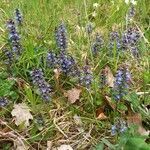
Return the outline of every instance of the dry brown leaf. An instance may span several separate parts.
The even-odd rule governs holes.
[[[13,117],[14,115],[16,118],[15,119],[15,123],[17,126],[23,123],[24,121],[24,125],[25,127],[29,126],[29,120],[34,118],[33,117],[32,115],[31,115],[29,107],[24,103],[18,103],[20,104],[16,104],[15,103],[14,108],[11,113]]]
[[[45,150],[51,150],[52,149],[52,145],[53,145],[52,141],[47,141],[47,149]]]
[[[110,97],[106,96],[105,97],[106,102],[114,111],[116,107],[117,106],[113,103],[112,102],[112,101]]]
[[[81,89],[73,88],[70,90],[68,90],[65,94],[64,92],[65,97],[68,97],[68,101],[72,104],[76,102],[79,98],[80,97]]]
[[[132,114],[127,117],[128,123],[130,124],[134,123],[140,125],[142,125],[142,118],[140,114],[138,113],[134,113],[136,114]]]
[[[103,112],[98,115],[97,119],[102,120],[104,120],[108,118]]]
[[[105,100],[108,106],[109,105],[114,111],[116,108],[116,103],[114,103],[111,99],[111,97],[105,96]],[[124,111],[122,111],[118,109],[116,110],[122,114],[124,114]]]
[[[57,150],[73,150],[73,148],[69,145],[64,145],[66,144],[62,145],[59,147],[57,147]]]
[[[20,78],[17,78],[12,77],[8,78],[8,80],[12,80],[16,82],[19,89],[24,89],[26,87],[24,86],[29,86],[29,85],[24,79]]]
[[[17,150],[28,150],[29,148],[29,147],[24,141],[24,139],[23,141],[21,136],[16,134],[14,131],[6,132],[1,132],[0,130],[0,138],[4,138],[12,140],[14,145],[14,149]],[[7,124],[6,122],[5,126]]]
[[[147,131],[143,128],[142,123],[142,119],[141,114],[137,113],[133,113],[135,114],[131,114],[127,117],[127,121],[129,125],[134,124],[138,125],[138,132],[142,135],[149,135],[149,131]]]
[[[107,118],[107,117],[104,113],[104,109],[101,107],[96,110],[96,115],[97,119],[102,120],[108,119]]]
[[[141,126],[139,126],[138,131],[141,135],[148,136],[150,132],[150,130],[146,131],[145,128],[144,128]]]
[[[105,71],[107,79],[107,83],[109,87],[113,87],[114,85],[114,79],[115,79],[111,70],[110,67],[106,66],[105,69]]]

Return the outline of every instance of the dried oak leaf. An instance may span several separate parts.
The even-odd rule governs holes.
[[[18,103],[20,104],[16,104],[15,103],[14,108],[11,113],[13,117],[14,115],[16,118],[15,119],[15,123],[17,126],[23,123],[24,123],[25,128],[26,127],[29,126],[29,120],[34,118],[33,117],[32,115],[31,115],[29,107],[24,103]]]
[[[104,120],[108,118],[103,112],[98,115],[97,119],[102,120]]]
[[[116,104],[112,102],[111,97],[107,96],[105,96],[105,100],[108,106],[109,105],[114,111],[116,107]]]
[[[79,99],[81,91],[83,91],[81,89],[73,88],[70,90],[68,90],[68,91],[64,93],[65,97],[68,97],[68,101],[72,104],[74,103]]]
[[[108,118],[104,113],[104,109],[101,107],[96,110],[96,115],[97,119],[102,120],[104,120]]]

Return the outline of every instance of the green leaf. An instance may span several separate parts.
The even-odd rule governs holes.
[[[138,96],[135,92],[134,92],[130,93],[130,94],[126,96],[127,101],[131,102],[131,103],[135,109],[136,108],[140,105],[140,102]]]
[[[100,142],[102,143],[97,144],[95,149],[93,150],[103,150],[104,148],[104,143]]]
[[[139,150],[150,150],[150,145],[145,142],[144,139],[143,139],[139,137],[131,137],[133,138],[129,138],[124,148],[124,149],[129,150],[134,150],[132,149]]]
[[[118,107],[118,109],[122,111],[126,111],[127,109],[127,108],[123,103],[119,103],[117,107]]]
[[[104,144],[108,146],[111,150],[115,150],[117,148],[112,144],[108,141],[108,140],[103,138],[102,141]]]

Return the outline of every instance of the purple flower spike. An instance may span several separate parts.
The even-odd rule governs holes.
[[[89,34],[91,34],[93,30],[93,28],[94,28],[92,23],[90,21],[86,26],[86,32]]]
[[[128,12],[127,17],[128,21],[132,20],[135,15],[136,11],[134,5],[131,5]]]
[[[56,28],[55,32],[56,42],[58,47],[60,48],[61,52],[61,53],[65,53],[68,46],[67,37],[67,31],[65,26],[63,23],[61,24]]]
[[[51,87],[45,80],[43,74],[42,69],[34,69],[34,70],[30,72],[31,78],[32,78],[32,82],[38,89],[41,95],[42,99],[46,101],[46,102],[50,100],[50,97]]]
[[[7,28],[9,32],[9,36],[8,37],[11,45],[12,51],[15,55],[20,55],[21,53],[21,52],[20,37],[16,29],[16,27],[14,21],[10,19],[7,23]]]
[[[125,67],[121,67],[123,68],[119,68],[117,72],[114,84],[113,92],[113,96],[116,101],[123,99],[123,98],[127,91],[129,87],[129,84],[131,80],[131,76],[127,68]]]
[[[118,133],[123,133],[128,129],[126,121],[125,121],[122,119],[118,119],[115,123],[115,124],[111,126],[111,135],[113,136],[117,134]]]
[[[4,97],[0,97],[0,107],[4,107],[8,105],[8,99]]]
[[[68,55],[64,54],[60,54],[59,58],[59,62],[58,63],[62,72],[66,74],[71,74],[71,73],[73,70],[75,65],[75,61],[74,58]]]
[[[15,20],[17,21],[18,25],[21,25],[23,21],[23,18],[21,13],[19,9],[16,9],[15,12]]]
[[[97,34],[96,37],[95,41],[93,42],[92,46],[91,50],[92,48],[92,53],[95,55],[100,51],[103,46],[104,41],[103,40],[101,36]]]
[[[79,82],[80,80],[81,85],[82,85],[89,89],[92,83],[93,76],[90,68],[89,65],[85,65],[83,68],[82,73],[81,71]]]
[[[14,58],[14,56],[11,50],[10,52],[8,49],[3,49],[4,59],[5,64],[11,66],[13,62]]]
[[[139,40],[141,37],[140,33],[137,28],[128,28],[123,34],[122,39],[122,43],[124,51],[125,50],[129,49],[132,53],[132,54],[135,58],[139,57],[138,44]]]
[[[110,33],[109,42],[109,47],[111,55],[112,53],[112,52],[115,46],[116,46],[117,52],[122,48],[122,44],[120,38],[119,33],[115,31],[114,31]]]
[[[116,135],[117,131],[117,129],[116,125],[112,125],[111,128],[111,134],[112,136]]]
[[[46,60],[47,66],[51,68],[52,67],[56,67],[56,66],[58,63],[58,59],[55,53],[51,52],[48,52],[46,58]]]

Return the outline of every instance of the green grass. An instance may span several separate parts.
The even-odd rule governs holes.
[[[96,117],[96,110],[101,107],[105,106],[104,95],[109,95],[110,89],[106,88],[103,92],[99,88],[99,75],[102,69],[107,65],[111,68],[111,70],[114,75],[121,64],[127,64],[132,74],[132,85],[128,96],[134,111],[142,114],[143,121],[150,123],[149,113],[146,110],[146,106],[149,105],[150,99],[149,93],[150,83],[150,58],[149,53],[150,43],[150,12],[150,0],[139,0],[136,6],[136,15],[132,24],[140,29],[143,37],[140,43],[140,59],[138,60],[134,59],[129,52],[122,53],[118,56],[114,55],[111,57],[108,56],[108,50],[106,46],[108,40],[108,35],[110,31],[115,28],[121,32],[125,29],[126,25],[125,16],[129,7],[123,0],[115,0],[114,4],[109,0],[24,0],[1,0],[0,7],[0,54],[7,41],[6,21],[14,16],[14,12],[15,8],[19,8],[23,15],[23,25],[19,29],[21,36],[21,42],[24,52],[17,63],[15,63],[11,69],[11,75],[1,60],[0,62],[0,94],[6,92],[5,96],[11,97],[9,106],[5,108],[0,108],[0,114],[1,118],[7,125],[0,126],[1,131],[13,131],[24,137],[23,142],[31,148],[29,149],[46,149],[47,145],[46,146],[47,141],[52,141],[54,148],[63,144],[69,144],[76,150],[86,150],[94,149],[98,143],[100,145],[98,150],[105,144],[105,147],[109,147],[109,149],[114,149],[117,143],[123,144],[118,142],[121,136],[112,137],[110,133],[110,127],[114,120],[115,112],[108,108],[107,114],[108,118],[104,121],[98,120]],[[55,38],[55,29],[62,21],[65,22],[68,33],[69,45],[68,52],[76,58],[79,66],[83,66],[87,58],[94,73],[94,82],[90,91],[82,87],[80,102],[76,104],[70,104],[64,96],[64,91],[77,86],[75,81],[66,76],[61,75],[58,83],[54,76],[54,71],[40,64],[41,56],[50,50],[54,50],[58,54],[59,50],[56,45]],[[32,85],[29,73],[34,67],[41,67],[43,70],[47,81],[53,85],[53,94],[51,102],[46,105],[35,92],[35,90]],[[25,129],[21,126],[17,127],[12,119],[11,113],[14,103],[19,103],[21,102],[26,103],[30,108],[34,118],[29,128]],[[91,43],[94,39],[96,32],[100,32],[103,36],[105,41],[105,46],[96,58],[92,56],[90,48]],[[90,37],[85,33],[85,28],[89,21],[94,24],[94,31]],[[80,125],[75,124],[73,117],[76,114],[81,117],[83,123],[82,125],[83,133],[79,131]],[[2,145],[2,149],[9,149],[13,146],[12,142],[8,140],[8,142],[0,139],[0,145]],[[36,118],[40,114],[44,121],[43,125],[38,124]],[[7,83],[8,77],[13,77],[16,81],[12,83]],[[94,10],[93,3],[98,3],[99,7]],[[23,82],[23,87],[19,86],[20,78]],[[125,117],[125,114],[121,114],[117,112],[117,116]],[[137,96],[136,92],[143,92],[143,94]],[[96,18],[92,16],[93,12],[97,13]],[[122,138],[123,140],[133,133],[128,133],[127,136]],[[35,52],[35,48],[39,48],[38,52]],[[126,143],[130,143],[126,138]],[[5,73],[7,77],[3,77]]]

